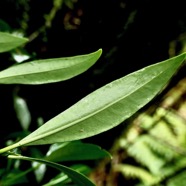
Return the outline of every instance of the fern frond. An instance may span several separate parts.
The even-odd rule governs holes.
[[[186,184],[186,171],[184,171],[178,174],[172,178],[168,180],[167,185],[168,186],[185,186]]]
[[[161,172],[166,176],[170,176],[174,174],[178,171],[182,169],[186,166],[186,157],[185,157],[179,156],[181,157],[177,157],[174,161],[175,162],[172,162],[166,165],[159,170]]]
[[[145,186],[149,186],[153,185],[157,183],[161,180],[161,177],[160,176],[156,176],[150,173],[146,170],[142,168],[134,166],[127,164],[120,164],[116,165],[114,169],[117,171],[121,172],[124,176],[125,177],[131,178],[135,179],[133,178],[138,178]]]
[[[172,111],[169,111],[163,108],[158,108],[156,111],[156,116],[164,118],[161,120],[164,121],[168,128],[173,128],[174,132],[177,135],[173,135],[173,133],[171,136],[176,139],[177,142],[184,142],[182,141],[186,139],[184,138],[186,134],[186,121],[181,117],[177,114]]]
[[[164,144],[161,143],[161,141],[158,141],[157,138],[153,138],[153,136],[147,135],[143,135],[144,141],[152,151],[156,154],[160,156],[164,159],[165,163],[168,161],[168,162],[172,160],[175,157],[176,153],[177,152],[175,152],[170,148]]]
[[[159,170],[164,164],[164,160],[159,157],[150,149],[146,143],[146,139],[147,139],[145,135],[142,135],[142,136],[137,139],[139,140],[135,140],[137,141],[127,149],[128,154],[136,159],[136,161],[137,161],[148,168],[153,174],[159,174]]]
[[[171,144],[175,146],[179,145],[177,139],[176,139],[174,134],[172,132],[171,128],[168,126],[167,126],[166,122],[161,120],[161,122],[160,120],[153,129],[149,131],[149,135],[150,134],[157,137],[158,138],[165,140],[163,141],[167,141]]]
[[[171,123],[171,124],[173,127],[176,134],[177,141],[181,144],[185,143],[183,144],[185,144],[186,128],[186,121],[181,117],[177,114],[173,112],[171,112],[169,111],[166,115],[165,117],[168,122]],[[162,108],[161,109],[162,111]],[[185,146],[186,148],[186,145]]]

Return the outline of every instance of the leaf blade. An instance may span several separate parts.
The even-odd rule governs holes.
[[[111,155],[106,151],[102,149],[98,146],[93,144],[85,143],[83,143],[79,141],[73,141],[75,142],[66,143],[64,146],[64,143],[58,145],[57,147],[58,148],[49,154],[47,154],[46,159],[47,160],[55,162],[75,161],[86,160],[93,160],[109,157],[111,158]],[[58,144],[55,144],[53,145],[57,145]]]
[[[25,138],[20,141],[18,145],[34,145],[47,144],[81,139],[95,135],[110,129],[118,125],[123,121],[128,118],[152,99],[157,95],[160,90],[164,87],[185,59],[186,53],[178,56],[162,62],[149,66],[110,83],[103,87],[90,94],[62,113],[50,120],[42,126]]]
[[[71,178],[77,185],[82,186],[95,186],[89,179],[82,174],[70,168],[63,165],[52,162],[45,160],[37,158],[33,158],[19,155],[8,155],[8,158],[15,159],[31,161],[31,162],[35,161],[41,163],[43,163],[49,166],[57,169],[63,172]]]
[[[2,32],[0,32],[0,53],[9,51],[27,42],[29,40],[26,38],[18,37],[8,33]]]
[[[101,55],[102,51],[101,49],[89,54],[70,57],[66,57],[42,60],[37,60],[29,62],[18,64],[10,67],[0,72],[0,83],[5,84],[40,84],[58,82],[60,81],[69,79],[82,73],[88,69],[93,65],[94,65]]]

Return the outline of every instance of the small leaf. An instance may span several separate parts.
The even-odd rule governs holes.
[[[15,36],[11,34],[3,32],[0,32],[0,53],[3,52],[9,51],[27,42],[28,40],[28,39],[21,37]]]
[[[14,95],[14,108],[18,119],[23,129],[24,130],[28,130],[28,128],[31,122],[31,117],[30,112],[27,105],[26,101],[22,98],[16,95]]]
[[[66,143],[66,145],[62,144],[59,144],[57,149],[53,151],[47,156],[46,155],[46,160],[57,162],[69,161],[86,160],[93,160],[102,158],[111,156],[109,154],[109,153],[104,150],[102,150],[99,146],[91,144],[84,143],[78,142],[80,141],[76,141],[74,142]],[[56,145],[58,144],[53,144]]]
[[[44,164],[39,163],[34,161],[33,163],[32,161],[32,168],[33,166],[35,176],[38,183],[41,182],[44,177],[44,175],[46,171],[46,165]]]
[[[14,62],[21,63],[29,59],[30,59],[31,55],[28,54],[24,48],[18,48],[15,50],[11,51],[11,54],[12,58],[16,61]]]
[[[99,58],[102,52],[101,48],[97,51],[86,55],[82,55],[71,57],[67,57],[51,59],[42,60],[38,60],[14,65],[0,72],[0,83],[5,84],[40,84],[56,82],[69,79],[82,73],[92,66]]]
[[[76,140],[84,138],[95,135],[108,130],[116,126],[129,117],[155,97],[167,84],[169,80],[177,70],[179,66],[183,63],[186,53],[185,53],[178,56],[162,62],[152,65],[130,74],[122,78],[112,82],[90,94],[62,113],[50,120],[35,131],[19,142],[13,146],[8,148],[9,149],[15,147],[25,145],[33,145],[48,144]],[[1,150],[1,153],[8,149],[7,148]]]
[[[32,158],[24,156],[18,155],[9,155],[8,158],[15,159],[31,161],[31,162],[35,161],[41,163],[43,163],[49,166],[57,169],[63,172],[71,178],[73,182],[75,182],[77,185],[82,186],[95,186],[89,179],[82,174],[68,167],[52,162],[41,159],[36,158]]]

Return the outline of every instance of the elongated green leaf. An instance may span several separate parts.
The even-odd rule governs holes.
[[[28,39],[20,37],[18,37],[8,33],[0,32],[0,53],[8,51],[13,49],[27,42],[28,40]]]
[[[183,62],[186,56],[186,53],[178,56],[162,62],[149,66],[110,83],[87,96],[68,109],[47,122],[35,131],[17,143],[12,146],[1,150],[0,153],[6,152],[9,149],[24,145],[31,145],[50,144],[52,143],[68,141],[80,139],[95,135],[112,128],[116,126],[126,119],[128,118],[141,108],[157,95],[161,89],[165,87],[169,80]]]
[[[102,52],[101,48],[97,51],[86,55],[82,55],[71,57],[66,57],[53,59],[39,60],[34,61],[25,63],[18,64],[11,67],[0,72],[0,83],[5,84],[39,84],[56,82],[69,79],[80,74],[81,73],[85,71],[93,65],[99,58]]]
[[[63,165],[48,161],[42,159],[26,157],[27,156],[15,155],[9,155],[8,158],[15,159],[31,161],[31,162],[35,161],[41,163],[43,163],[49,166],[57,169],[63,172],[71,178],[73,182],[75,182],[77,185],[82,186],[95,186],[89,179],[82,174],[68,167],[64,166]]]
[[[60,144],[62,145],[58,145],[57,149],[51,152],[46,158],[46,160],[57,162],[69,161],[78,160],[93,160],[102,158],[111,156],[109,154],[109,153],[104,150],[102,150],[99,146],[91,144],[85,143],[83,143],[75,141],[75,142],[66,143],[66,145]],[[55,143],[54,145],[56,145]]]
[[[69,183],[69,179],[68,176],[63,173],[58,174],[56,177],[54,177],[47,183],[42,186],[58,186],[65,185],[65,183]],[[79,172],[84,174],[86,175],[90,173],[91,172],[91,168],[85,165],[81,164],[76,164],[70,167],[72,168],[72,169]]]

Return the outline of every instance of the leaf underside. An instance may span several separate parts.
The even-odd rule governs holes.
[[[69,79],[82,73],[91,67],[98,60],[101,55],[102,51],[101,49],[100,49],[95,52],[89,54],[70,57],[66,57],[50,59],[42,60],[37,60],[20,64],[14,65],[0,72],[0,84],[40,84],[57,82]]]
[[[156,96],[167,84],[170,79],[184,61],[186,55],[184,52],[183,54],[159,63],[146,67],[142,69],[110,83],[95,91],[84,98],[65,111],[53,118],[47,122],[42,126],[32,133],[18,143],[19,146],[24,145],[34,145],[49,144],[58,142],[62,142],[76,140],[86,138],[100,133],[108,130],[116,126],[132,115],[146,104]]]

